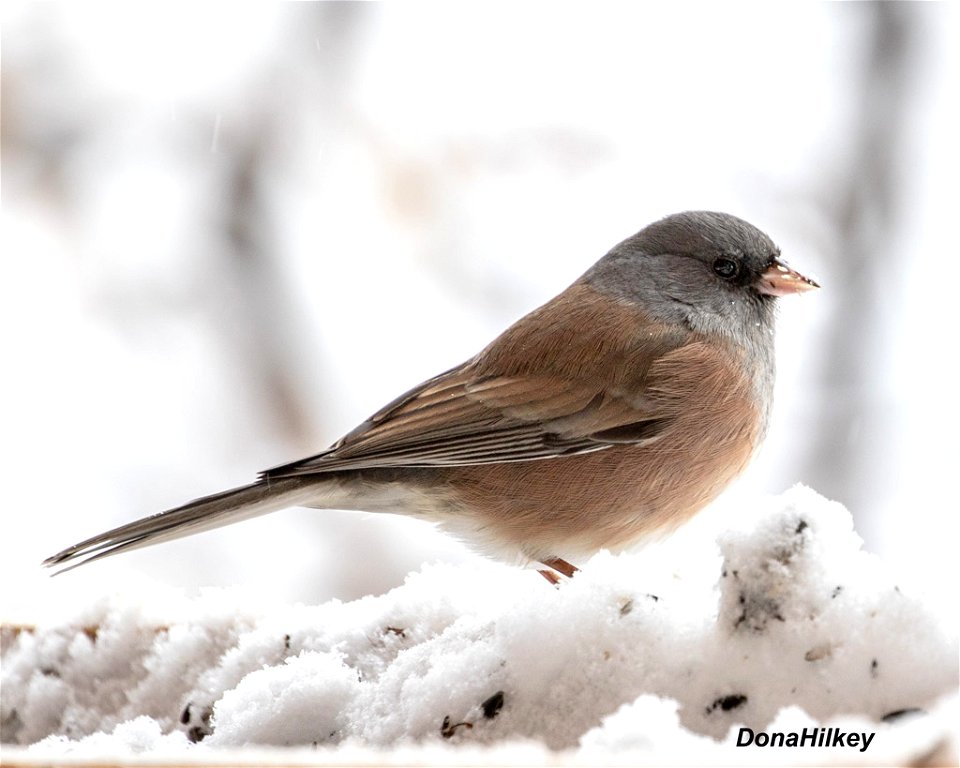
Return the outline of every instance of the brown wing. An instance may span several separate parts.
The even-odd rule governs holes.
[[[600,450],[619,443],[655,439],[668,419],[642,394],[644,377],[652,362],[687,339],[645,323],[639,335],[634,312],[598,303],[594,291],[577,286],[512,326],[478,357],[414,388],[369,418],[324,453],[262,473],[268,478],[377,467],[453,466],[537,460]],[[609,335],[611,329],[624,332]]]

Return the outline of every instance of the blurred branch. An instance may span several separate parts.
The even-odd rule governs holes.
[[[911,98],[922,72],[918,66],[919,19],[911,6],[892,3],[866,3],[850,8],[865,31],[860,82],[854,93],[859,99],[852,114],[850,159],[840,185],[827,192],[837,234],[837,258],[834,281],[840,297],[834,302],[830,333],[825,338],[820,375],[824,396],[820,401],[815,433],[799,473],[821,492],[846,504],[855,514],[862,513],[856,527],[863,532],[870,528],[870,519],[862,514],[895,474],[895,446],[891,446],[889,409],[882,396],[882,372],[890,369],[885,359],[890,334],[883,331],[885,323],[896,319],[889,310],[909,262],[893,249],[901,215],[901,166],[904,160]]]
[[[290,7],[288,43],[260,87],[260,98],[250,100],[248,113],[235,122],[236,132],[214,137],[226,157],[219,183],[223,190],[220,200],[227,200],[218,223],[228,257],[222,266],[234,291],[217,290],[217,298],[229,300],[231,307],[214,307],[214,315],[227,315],[227,322],[214,322],[226,349],[232,349],[244,369],[234,376],[245,383],[252,401],[260,409],[270,431],[298,450],[315,449],[315,429],[307,415],[313,413],[320,394],[310,388],[301,359],[315,353],[315,346],[306,344],[308,328],[286,279],[280,234],[284,224],[272,216],[266,184],[268,178],[284,175],[284,152],[301,115],[321,109],[325,129],[331,130],[344,118],[344,84],[358,47],[354,44],[365,12],[360,4],[333,2]],[[278,85],[296,78],[308,81],[290,93]]]

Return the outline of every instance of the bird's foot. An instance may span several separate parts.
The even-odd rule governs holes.
[[[539,573],[553,586],[559,586],[561,579],[561,575],[568,578],[572,578],[579,570],[577,567],[560,558],[550,558],[540,562],[548,568],[539,570]]]

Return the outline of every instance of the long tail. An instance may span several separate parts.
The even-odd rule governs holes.
[[[84,564],[128,550],[163,542],[231,524],[239,521],[315,500],[318,494],[317,481],[303,478],[283,478],[270,480],[264,479],[252,484],[201,498],[179,507],[117,527],[74,545],[46,559],[42,565],[51,567],[76,561],[56,573],[62,573]]]

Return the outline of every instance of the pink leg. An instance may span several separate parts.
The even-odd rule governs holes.
[[[544,569],[540,569],[538,572],[553,586],[558,586],[560,582],[560,576],[552,570]]]
[[[572,578],[579,569],[573,565],[562,559],[558,558],[551,558],[542,561],[542,563],[557,572],[568,578]]]

